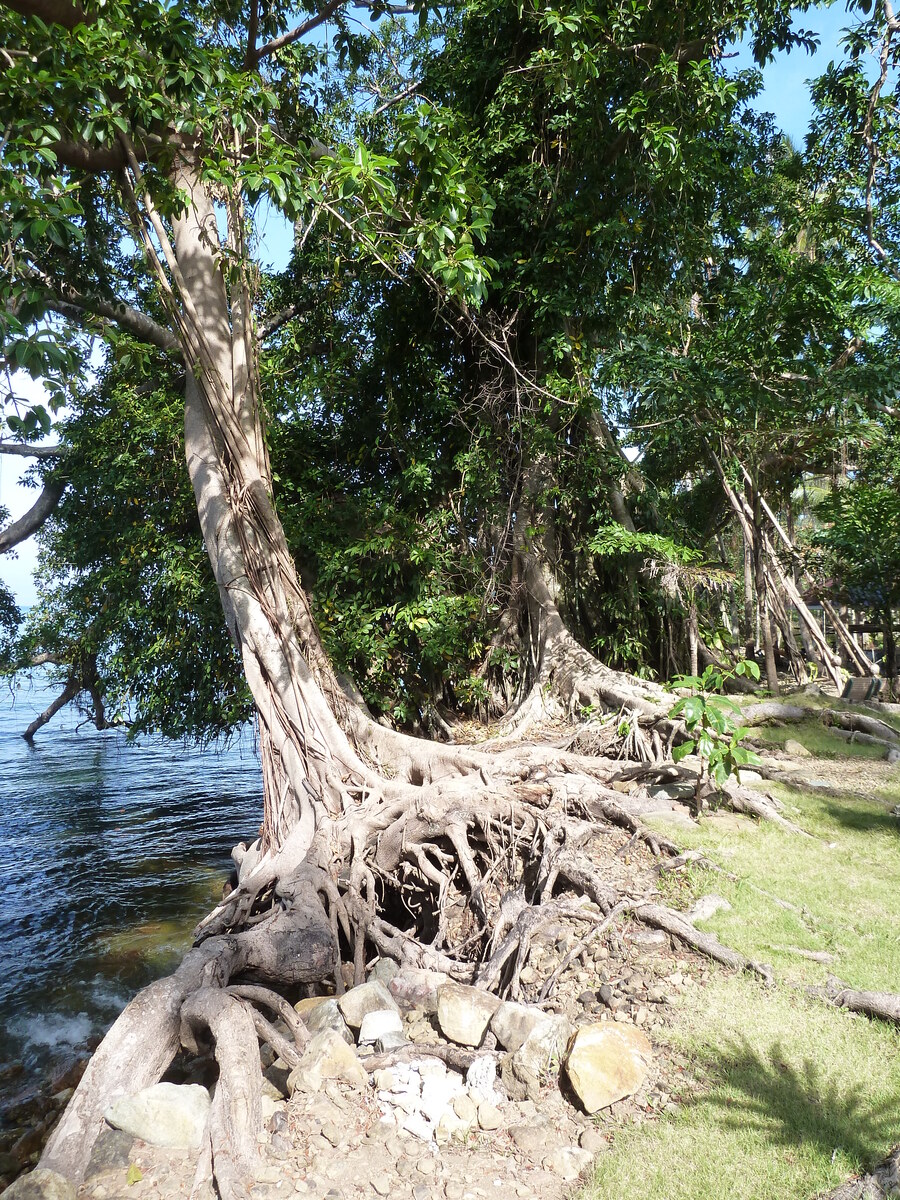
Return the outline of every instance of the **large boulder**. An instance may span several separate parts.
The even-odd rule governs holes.
[[[368,1076],[354,1051],[336,1031],[326,1029],[314,1036],[306,1048],[299,1063],[288,1076],[288,1089],[292,1095],[295,1091],[318,1092],[326,1080],[333,1079],[341,1080],[356,1087],[367,1087]]]
[[[370,1012],[394,1009],[392,1010],[399,1011],[396,1003],[386,985],[378,979],[368,981],[349,990],[337,1000],[337,1005],[343,1018],[351,1029],[358,1031],[365,1016]]]
[[[10,1200],[76,1200],[76,1189],[68,1179],[53,1171],[38,1168],[33,1171],[20,1177],[8,1188],[2,1194]]]
[[[565,1073],[572,1088],[587,1113],[591,1114],[635,1093],[645,1081],[652,1058],[652,1047],[646,1036],[636,1027],[621,1023],[608,1022],[591,1024],[578,1029],[573,1038],[565,1061]]]
[[[462,1045],[476,1047],[482,1043],[492,1017],[502,1002],[497,997],[477,988],[452,982],[444,985],[437,994],[437,1018],[442,1033],[448,1039]]]
[[[157,1083],[133,1095],[119,1098],[104,1113],[107,1122],[114,1127],[154,1145],[183,1149],[199,1149],[205,1131],[210,1105],[210,1096],[205,1088],[197,1084],[178,1085],[170,1083]]]

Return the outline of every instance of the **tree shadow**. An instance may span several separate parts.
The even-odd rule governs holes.
[[[712,1090],[692,1101],[719,1111],[718,1123],[727,1128],[760,1131],[773,1143],[796,1147],[799,1143],[809,1143],[828,1155],[840,1149],[856,1162],[870,1166],[883,1159],[886,1147],[897,1141],[900,1125],[896,1098],[876,1104],[867,1098],[864,1086],[825,1078],[817,1063],[808,1058],[799,1067],[779,1042],[774,1043],[765,1058],[746,1042],[732,1042],[709,1052],[707,1067],[714,1081]]]
[[[862,802],[862,806],[856,806],[850,797],[844,803],[835,798],[822,801],[823,807],[833,821],[851,831],[862,833],[880,832],[900,836],[900,819],[886,807],[880,811],[873,810],[871,800]]]

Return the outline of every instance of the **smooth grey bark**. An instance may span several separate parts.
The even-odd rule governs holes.
[[[50,476],[45,482],[42,491],[33,505],[22,517],[11,523],[0,533],[0,553],[6,552],[30,537],[40,529],[58,506],[66,487],[66,481],[58,477]]]

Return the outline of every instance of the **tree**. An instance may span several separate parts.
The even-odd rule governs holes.
[[[562,623],[545,566],[551,501],[540,440],[560,435],[559,411],[580,364],[561,342],[551,367],[541,360],[553,348],[536,297],[547,288],[562,297],[576,285],[568,267],[533,279],[531,311],[512,354],[498,337],[511,301],[486,308],[496,249],[478,253],[495,211],[470,141],[479,88],[497,86],[492,122],[521,99],[513,82],[521,65],[547,66],[527,103],[542,119],[539,179],[520,187],[523,211],[539,211],[552,185],[553,125],[592,103],[566,163],[573,246],[585,241],[581,155],[602,176],[591,153],[590,121],[601,118],[624,189],[641,188],[668,154],[676,164],[672,195],[686,182],[699,112],[711,142],[727,88],[709,64],[724,37],[753,23],[765,45],[789,39],[782,10],[759,21],[751,6],[690,13],[691,43],[684,43],[682,20],[659,20],[647,5],[626,18],[614,8],[586,7],[581,15],[499,4],[463,10],[465,45],[483,48],[485,29],[513,35],[514,56],[477,73],[468,105],[419,105],[400,112],[390,155],[362,141],[344,150],[316,104],[325,49],[305,39],[329,21],[338,58],[363,62],[368,39],[351,32],[349,5],[334,0],[290,25],[285,14],[259,5],[112,3],[99,8],[49,0],[12,0],[3,7],[5,82],[0,108],[4,131],[3,291],[8,362],[59,381],[51,406],[88,383],[74,368],[88,364],[79,327],[133,360],[135,373],[183,377],[185,454],[200,527],[225,620],[256,709],[266,801],[260,842],[236,851],[239,885],[198,930],[198,944],[175,974],[139,994],[109,1033],[46,1148],[43,1162],[79,1178],[110,1095],[157,1080],[178,1046],[213,1034],[221,1069],[209,1128],[220,1194],[237,1197],[255,1158],[260,1089],[253,1018],[227,983],[242,971],[281,986],[340,976],[339,956],[349,952],[360,979],[369,947],[517,994],[519,968],[529,949],[529,912],[566,879],[610,913],[616,899],[567,841],[572,803],[604,807],[603,767],[543,748],[482,751],[415,740],[376,723],[337,676],[325,650],[276,510],[258,362],[260,342],[291,315],[259,314],[250,207],[264,194],[308,235],[313,221],[330,221],[399,280],[414,272],[442,296],[451,319],[534,397],[551,397],[549,420],[531,433],[513,525],[532,626],[546,614],[542,645],[555,666],[584,654]],[[504,898],[488,913],[484,882],[491,858],[492,822],[513,838],[517,879],[536,853],[548,869],[523,881],[524,910],[497,947],[491,933]],[[666,709],[645,685],[588,662],[592,692],[617,706],[625,699],[646,722],[661,722]],[[477,935],[466,958],[450,952],[444,920],[452,863],[457,864]],[[429,894],[438,929],[394,926],[378,904],[401,893],[404,872]],[[35,406],[12,413],[16,432],[27,442],[50,418]],[[615,232],[616,290],[623,287],[628,217]],[[673,245],[657,231],[642,249],[663,248],[662,274],[673,266]],[[661,906],[646,905],[645,919],[668,927],[672,919]],[[670,128],[648,117],[652,107],[681,116]],[[380,0],[353,5],[374,18],[390,12]]]

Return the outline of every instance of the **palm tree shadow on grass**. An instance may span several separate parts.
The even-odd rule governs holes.
[[[861,1166],[870,1167],[882,1159],[887,1148],[900,1138],[900,1107],[895,1099],[874,1104],[867,1096],[864,1086],[824,1077],[818,1065],[808,1057],[800,1067],[777,1041],[765,1057],[747,1043],[731,1042],[710,1053],[706,1066],[713,1083],[712,1089],[692,1102],[720,1110],[719,1123],[733,1129],[759,1129],[769,1140],[789,1147],[807,1143],[830,1155],[840,1149]]]

